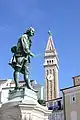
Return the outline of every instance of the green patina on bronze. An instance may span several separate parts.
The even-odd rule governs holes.
[[[10,65],[11,65],[13,69],[14,67],[14,75],[13,73],[14,77],[15,85],[15,89],[18,89],[19,87],[19,73],[22,73],[24,76],[25,86],[30,89],[34,91],[35,91],[32,87],[30,83],[29,73],[29,69],[30,57],[34,57],[34,55],[30,50],[32,42],[31,37],[34,36],[35,31],[34,28],[30,27],[19,39],[17,45],[12,47],[11,50],[11,51],[13,54],[13,56],[10,61],[9,64]]]

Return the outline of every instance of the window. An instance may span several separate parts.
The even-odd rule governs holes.
[[[8,83],[5,85],[8,86]]]
[[[55,84],[56,84],[54,79],[54,97],[55,99],[56,97],[56,85]]]
[[[50,68],[50,74],[52,74],[52,70]]]
[[[47,61],[47,65],[49,62],[50,61]]]
[[[75,101],[75,97],[71,98],[74,100],[72,101]]]
[[[80,84],[80,79],[78,77],[78,84]]]
[[[53,68],[53,74],[55,77],[55,70]]]
[[[50,59],[50,63],[51,65],[51,61]]]
[[[1,90],[0,92],[0,103],[1,101]]]
[[[49,72],[47,69],[47,76]]]
[[[50,49],[51,51],[51,46]]]
[[[10,82],[10,86],[11,88],[11,84]]]
[[[53,64],[53,59],[52,62]]]
[[[52,81],[50,79],[49,83],[50,81],[50,97],[52,100]]]
[[[77,120],[77,112],[76,111],[72,111],[71,114],[71,120]]]
[[[75,94],[71,94],[73,95],[70,95],[70,102],[71,104],[76,102],[76,99]]]
[[[58,110],[61,110],[61,100],[57,101],[58,106]]]

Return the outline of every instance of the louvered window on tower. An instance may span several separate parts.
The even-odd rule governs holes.
[[[50,59],[50,63],[51,65],[51,61]]]
[[[50,49],[51,51],[51,46]]]
[[[49,63],[48,59],[47,61],[47,65]]]
[[[55,73],[54,68],[53,70],[53,76]]]
[[[52,74],[52,70],[50,68],[50,74]]]
[[[1,90],[0,92],[0,104],[1,102]]]
[[[49,72],[47,69],[47,74],[48,76]]]

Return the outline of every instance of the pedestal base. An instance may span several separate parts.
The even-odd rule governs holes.
[[[48,114],[51,112],[46,108],[48,107],[41,106],[37,101],[37,96],[35,92],[30,90],[31,89],[23,88],[18,91],[13,91],[9,92],[9,99],[8,97],[9,101],[8,102],[2,105],[0,112],[0,120],[48,120]]]
[[[17,101],[21,101],[25,103],[25,102],[29,103],[33,103],[31,102],[36,103],[37,101],[37,96],[36,92],[32,91],[32,90],[25,87],[23,88],[19,88],[21,89],[9,91],[9,95],[8,99],[9,101],[7,102]]]

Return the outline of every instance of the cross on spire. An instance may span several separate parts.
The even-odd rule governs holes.
[[[48,43],[47,41],[46,51],[49,50],[53,50],[55,48],[53,40],[51,31],[49,29],[48,33],[49,37],[48,35]]]
[[[52,34],[50,30],[48,32],[49,37],[50,36],[52,36]]]

